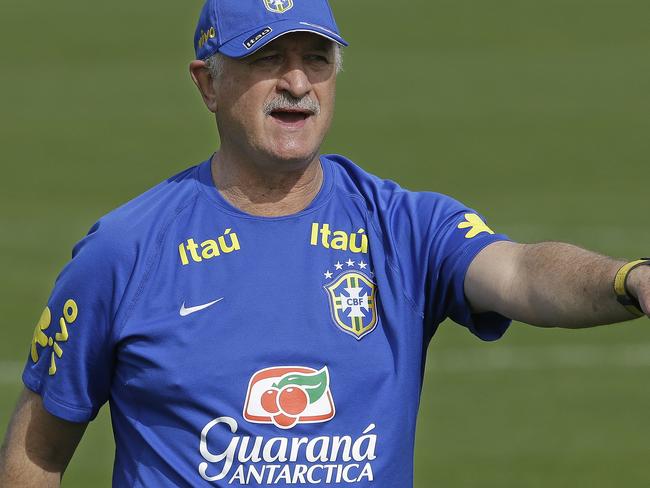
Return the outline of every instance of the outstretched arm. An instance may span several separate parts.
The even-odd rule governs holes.
[[[613,286],[616,273],[626,262],[603,256],[568,244],[551,242],[536,244],[520,244],[509,242],[498,242],[488,246],[474,259],[468,271],[465,282],[465,292],[474,312],[495,311],[512,319],[538,326],[547,327],[580,328],[625,321],[636,317],[617,301]],[[630,272],[627,285],[630,294],[638,299],[644,312],[650,314],[650,266],[640,266]]]
[[[86,428],[86,423],[73,423],[62,420],[50,414],[43,408],[41,397],[25,388],[15,410],[0,453],[0,487],[37,487],[44,488],[59,487],[62,476]]]

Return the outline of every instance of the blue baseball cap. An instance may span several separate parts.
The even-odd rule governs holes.
[[[307,31],[323,36],[343,46],[349,45],[340,35],[330,7],[327,0],[207,0],[203,7],[196,30],[194,42],[197,59],[205,59],[218,52],[233,58],[241,58],[251,54],[278,37],[291,32]]]

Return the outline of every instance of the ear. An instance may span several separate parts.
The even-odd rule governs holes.
[[[195,60],[190,63],[189,70],[193,81],[199,90],[206,106],[211,112],[215,113],[217,108],[216,103],[216,93],[212,77],[203,60]]]

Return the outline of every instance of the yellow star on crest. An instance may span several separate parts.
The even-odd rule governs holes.
[[[477,214],[469,214],[469,213],[464,216],[466,220],[460,223],[457,227],[459,229],[469,229],[465,236],[466,239],[470,239],[476,236],[481,233],[485,232],[489,234],[494,234],[494,233]]]

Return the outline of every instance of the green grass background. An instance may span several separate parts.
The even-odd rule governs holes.
[[[429,189],[451,194],[486,214],[492,226],[520,241],[564,240],[612,255],[633,258],[650,253],[648,170],[650,130],[650,3],[646,0],[436,0],[430,1],[332,0],[341,29],[351,43],[339,83],[337,117],[323,151],[343,153],[371,171],[414,189]],[[3,0],[0,10],[0,319],[0,433],[4,431],[19,390],[20,363],[26,358],[32,331],[57,273],[69,257],[71,247],[99,216],[182,168],[206,158],[218,144],[214,125],[186,73],[200,1],[31,2]],[[416,456],[416,487],[650,487],[650,321],[641,320],[627,324],[577,332],[542,330],[516,324],[499,344],[483,344],[452,323],[443,326],[431,345],[419,421]],[[108,486],[114,447],[106,408],[88,430],[63,482],[66,487]]]

